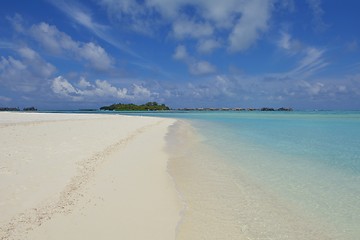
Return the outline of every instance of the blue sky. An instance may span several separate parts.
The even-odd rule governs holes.
[[[360,43],[359,16],[360,1],[354,0],[337,1],[333,0],[172,0],[71,0],[36,0],[32,1],[2,0],[0,4],[0,106],[24,107],[35,106],[41,109],[65,109],[94,108],[113,103],[143,103],[149,101],[164,103],[174,108],[185,107],[293,107],[297,109],[360,109]]]

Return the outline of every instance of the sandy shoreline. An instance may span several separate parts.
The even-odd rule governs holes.
[[[177,225],[179,221],[182,204],[175,189],[174,184],[167,171],[167,163],[168,157],[164,151],[166,135],[169,127],[176,120],[155,118],[106,115],[0,113],[0,213],[0,239],[174,239]]]

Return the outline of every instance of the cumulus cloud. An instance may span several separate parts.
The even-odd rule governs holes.
[[[89,82],[83,77],[81,77],[79,82],[78,83],[79,88],[84,89],[92,86],[90,82]]]
[[[31,27],[28,32],[31,37],[32,37],[37,41],[47,50],[55,54],[59,54],[63,52],[65,50],[70,50],[78,48],[78,44],[72,40],[72,38],[66,34],[58,30],[55,26],[47,24],[48,23],[43,22],[39,23],[39,24],[31,26]]]
[[[37,52],[27,47],[20,47],[17,52],[20,57],[18,59],[12,56],[5,57],[1,55],[0,66],[0,83],[5,86],[13,90],[28,92],[34,91],[36,90],[49,79],[56,70],[54,66],[42,59]]]
[[[293,37],[290,33],[282,31],[281,33],[280,31],[280,36],[277,42],[277,47],[287,52],[287,53],[292,55],[297,54],[306,49],[306,46],[303,44],[298,40],[293,38]]]
[[[152,95],[150,90],[140,85],[134,84],[133,87],[133,95],[136,96],[140,96],[146,98],[152,97],[150,96]]]
[[[197,47],[197,51],[204,54],[208,54],[212,52],[215,49],[221,47],[221,45],[219,41],[212,39],[204,39],[199,41]]]
[[[189,58],[189,57],[186,47],[184,45],[181,45],[177,46],[173,55],[173,58],[177,60],[185,60]]]
[[[194,61],[190,63],[189,66],[190,73],[194,75],[201,75],[205,74],[214,73],[216,70],[215,66],[206,61]]]
[[[51,88],[53,92],[59,95],[66,97],[70,97],[74,100],[81,100],[81,96],[77,96],[79,92],[77,89],[64,78],[61,76],[60,76],[53,79]]]
[[[151,98],[153,94],[150,90],[143,86],[137,84],[133,84],[131,88],[119,88],[114,86],[106,80],[95,80],[93,84],[82,77],[76,84],[72,83],[68,80],[62,76],[58,76],[52,80],[51,87],[52,91],[57,95],[72,101],[92,100],[105,99],[117,99],[128,100],[147,99]]]
[[[74,101],[84,100],[87,96],[88,98],[97,97],[106,97],[123,98],[127,98],[127,88],[117,88],[113,86],[105,80],[96,80],[94,84],[87,81],[83,78],[81,78],[78,84],[81,88],[76,87],[66,79],[62,76],[57,76],[59,77],[54,78],[52,82],[51,88],[53,92],[60,96],[65,97]]]
[[[99,97],[107,96],[111,96],[113,97],[122,99],[130,97],[126,94],[128,94],[128,89],[124,88],[115,88],[117,87],[111,85],[110,83],[105,80],[96,80],[94,85],[92,89],[84,91],[85,94],[89,96],[101,96]]]
[[[80,57],[89,62],[91,66],[99,70],[107,70],[112,67],[112,60],[104,49],[98,45],[93,43],[94,42],[91,42],[87,43],[81,45],[83,46],[80,47],[78,52]]]
[[[23,57],[26,59],[33,60],[35,60],[40,58],[38,54],[33,50],[27,47],[23,47],[19,49],[18,48],[18,53]]]
[[[254,1],[249,1],[244,5],[241,18],[240,18],[230,34],[229,39],[230,44],[229,49],[233,51],[241,51],[245,50],[251,46],[259,37],[260,33],[265,31],[268,27],[267,25],[270,15],[272,5],[271,1],[253,0]]]
[[[100,70],[107,70],[112,67],[112,59],[102,47],[92,42],[84,43],[85,42],[74,41],[70,36],[65,33],[58,30],[56,26],[50,25],[44,22],[32,26],[29,30],[29,34],[37,41],[46,49],[51,52],[55,54],[64,54],[76,58],[81,61],[84,60],[93,68]]]
[[[198,60],[188,54],[186,47],[183,45],[179,45],[175,50],[173,57],[175,59],[183,62],[187,64],[189,69],[189,72],[194,75],[200,75],[212,73],[216,72],[216,67],[214,66],[210,63],[206,61],[200,60]]]

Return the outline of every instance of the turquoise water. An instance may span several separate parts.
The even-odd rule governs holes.
[[[223,228],[225,232],[234,231],[229,237],[235,239],[241,234],[251,239],[360,239],[360,112],[212,112],[208,113],[197,113],[179,114],[175,116],[189,120],[197,135],[201,135],[199,142],[208,149],[206,150],[195,142],[186,148],[193,148],[184,158],[199,162],[195,176],[184,175],[189,178],[194,178],[207,167],[212,171],[203,185],[199,184],[189,191],[187,186],[180,190],[192,192],[193,196],[189,193],[188,201],[198,202],[207,201],[197,196],[200,188],[217,185],[202,194],[209,198],[222,198],[206,210],[200,207],[195,211],[209,211],[208,217],[217,219],[212,227],[210,221],[208,225],[212,229],[216,226],[222,226],[219,219],[226,218],[234,221],[224,221],[223,226],[231,224],[250,227],[245,223],[255,217],[261,219],[258,223],[252,223],[253,233],[245,232],[236,226],[232,229]],[[234,212],[243,207],[237,205],[245,194],[252,194],[254,198],[247,208],[266,206],[273,208],[270,213],[258,213],[252,216]],[[256,192],[238,190],[250,186],[263,190]],[[264,202],[258,199],[269,198],[276,200]],[[264,231],[264,225],[275,225]],[[262,236],[253,232],[266,231]],[[187,167],[197,168],[191,162]],[[216,233],[212,233],[205,239],[210,239]],[[289,219],[284,224],[280,218]],[[206,215],[197,220],[203,222]],[[293,220],[290,226],[282,227]],[[299,233],[292,229],[302,229]],[[215,214],[213,208],[219,208]],[[210,230],[203,226],[205,232]],[[228,192],[222,192],[225,188]],[[181,151],[185,151],[184,146]]]

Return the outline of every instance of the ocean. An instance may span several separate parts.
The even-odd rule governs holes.
[[[178,227],[177,239],[342,239],[355,240],[360,239],[360,112],[197,112],[166,114],[162,115],[183,119],[172,127],[168,139],[168,151],[170,155],[169,170],[184,201],[184,208],[182,220]]]

